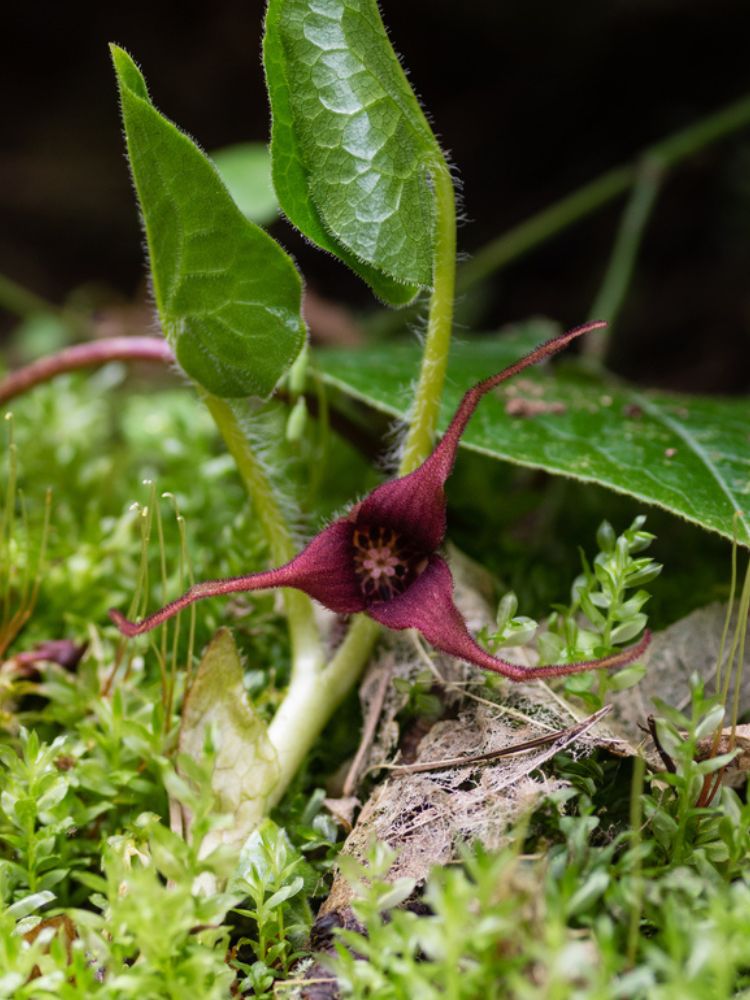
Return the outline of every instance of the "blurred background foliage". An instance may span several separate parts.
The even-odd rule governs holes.
[[[466,220],[459,243],[467,253],[655,141],[743,95],[748,89],[746,45],[750,27],[750,7],[741,0],[635,0],[519,3],[476,0],[459,8],[448,0],[384,1],[384,19],[464,183]],[[210,150],[243,140],[264,140],[268,133],[268,109],[259,57],[264,2],[226,0],[214,5],[127,4],[21,5],[4,32],[4,132],[0,176],[0,272],[59,304],[69,297],[101,305],[143,297],[144,271],[140,234],[123,152],[106,41],[116,40],[150,68],[156,102]],[[694,391],[743,392],[750,381],[750,354],[746,349],[750,296],[747,275],[750,262],[750,137],[745,131],[705,150],[670,175],[651,219],[633,287],[620,320],[615,367],[638,381]],[[475,317],[485,330],[534,314],[547,314],[569,325],[586,317],[599,285],[622,207],[615,203],[557,237],[492,280]],[[369,292],[337,263],[310,247],[282,221],[272,231],[296,257],[311,287],[326,297],[361,307],[371,307]],[[3,312],[0,331],[7,335],[15,320]]]

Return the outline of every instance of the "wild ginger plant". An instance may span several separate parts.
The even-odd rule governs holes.
[[[561,350],[574,338],[604,325],[594,322],[553,339],[467,391],[438,447],[432,447],[450,343],[456,258],[454,192],[450,169],[393,52],[374,3],[362,2],[355,13],[342,3],[320,8],[276,0],[268,5],[264,58],[272,112],[271,152],[275,185],[282,209],[303,234],[347,263],[388,303],[402,306],[424,289],[430,289],[428,321],[419,381],[396,479],[382,485],[323,530],[296,556],[275,488],[238,416],[237,397],[266,397],[300,354],[306,337],[300,314],[301,282],[290,259],[268,235],[241,214],[207,157],[152,104],[141,72],[124,50],[112,46],[132,174],[144,221],[155,299],[162,327],[178,364],[197,386],[239,467],[278,568],[200,584],[136,624],[114,609],[111,617],[126,636],[147,632],[203,597],[281,587],[293,650],[290,686],[267,730],[280,767],[274,788],[267,790],[266,809],[276,803],[338,703],[362,671],[376,634],[372,622],[394,629],[418,629],[436,648],[518,681],[529,678],[529,671],[486,652],[471,636],[453,598],[452,574],[437,550],[446,533],[445,485],[468,421],[483,396],[519,372]],[[358,615],[331,661],[327,663],[310,598],[339,614]],[[607,657],[538,668],[532,676],[541,678],[615,666],[637,659],[648,643],[647,632],[639,645]],[[373,103],[380,109],[377,125],[370,118]]]
[[[242,211],[211,160],[155,107],[138,66],[122,48],[112,47],[130,165],[145,230],[153,295],[164,338],[134,337],[77,346],[24,375],[26,387],[65,370],[119,358],[170,364],[189,380],[217,427],[247,490],[265,551],[253,540],[240,573],[191,584],[184,534],[173,599],[156,611],[146,600],[145,572],[136,571],[130,608],[122,587],[111,616],[129,643],[124,674],[115,656],[102,693],[48,671],[37,692],[50,700],[45,722],[66,720],[78,734],[70,775],[55,743],[23,737],[20,755],[2,755],[9,778],[0,837],[19,854],[2,887],[20,919],[30,917],[78,879],[102,916],[79,915],[83,943],[73,949],[76,974],[60,976],[59,945],[6,950],[15,964],[11,988],[33,995],[31,957],[51,979],[42,988],[98,991],[98,972],[85,957],[94,953],[110,989],[157,991],[168,978],[174,995],[225,995],[233,978],[223,960],[231,906],[243,923],[230,961],[258,996],[289,974],[312,916],[306,898],[312,865],[327,868],[333,833],[308,827],[294,844],[264,816],[279,803],[332,714],[361,676],[380,628],[418,631],[434,649],[489,672],[498,683],[570,676],[567,690],[598,706],[609,689],[623,688],[640,676],[636,661],[648,645],[643,587],[659,567],[638,552],[651,540],[639,519],[618,539],[606,524],[597,535],[600,549],[538,640],[541,666],[529,669],[499,655],[506,645],[529,639],[533,623],[508,599],[502,603],[497,633],[477,642],[455,598],[452,573],[441,551],[448,527],[445,489],[461,444],[502,459],[599,483],[667,508],[712,531],[729,536],[735,509],[744,510],[746,411],[738,401],[683,401],[608,381],[601,371],[540,373],[533,369],[583,334],[602,340],[604,323],[595,320],[563,333],[457,346],[446,386],[457,262],[454,175],[393,51],[374,0],[269,0],[263,52],[272,116],[271,155],[276,197],[286,217],[307,239],[349,267],[400,317],[427,304],[424,344],[372,351],[364,359],[311,352],[301,314],[302,280],[289,254]],[[510,956],[498,954],[496,935],[539,929],[537,914],[516,921],[516,895],[494,890],[516,859],[509,857],[433,881],[427,897],[438,919],[380,918],[402,896],[378,881],[364,911],[371,944],[354,936],[349,943],[388,965],[391,945],[408,966],[407,982],[448,979],[456,996],[465,982],[491,983],[493,963],[512,966],[515,989],[534,982],[517,936]],[[396,473],[300,544],[293,518],[293,475],[270,455],[277,439],[304,440],[311,383],[321,379],[405,422]],[[203,599],[267,590],[277,597],[288,631],[291,667],[287,689],[255,705],[244,698],[249,683],[231,634],[220,629],[193,676],[178,731],[169,727],[181,695],[177,666],[192,670],[192,640],[160,632],[148,653],[161,670],[158,688],[143,682],[140,636],[188,612],[215,622],[216,610]],[[535,969],[545,947],[563,963],[580,962],[586,951],[563,941],[571,922],[590,916],[606,893],[601,869],[615,857],[620,840],[572,878],[559,878],[564,905],[538,936]],[[749,120],[747,101],[648,151],[660,174],[691,151]],[[674,834],[656,830],[665,853],[676,843],[681,860],[702,821],[694,799],[696,775],[713,776],[726,760],[692,767],[680,743],[689,796],[680,785]],[[585,814],[558,825],[583,857],[594,826]],[[57,850],[75,815],[93,833],[89,851]],[[714,843],[704,855],[737,871],[748,853],[739,836],[728,853]],[[289,406],[285,429],[266,421],[263,404],[275,392]],[[146,535],[160,532],[154,486],[147,507],[135,512]],[[420,676],[406,710],[437,715]],[[491,247],[458,275],[465,291],[498,249]],[[91,865],[99,833],[108,840],[103,879],[80,869]],[[464,914],[477,899],[491,912],[477,936]],[[339,974],[368,979],[350,952],[342,952]],[[641,807],[655,827],[670,812],[644,796]],[[627,182],[641,198],[651,172],[632,170]],[[254,695],[276,666],[253,662]],[[225,863],[222,847],[244,844],[239,866]],[[622,972],[616,941],[600,968]],[[332,638],[313,603],[338,616]],[[725,795],[736,825],[746,818],[737,799]],[[713,840],[727,834],[717,814],[707,832]],[[163,548],[159,600],[169,598]],[[604,295],[601,315],[611,320],[618,305]],[[610,275],[622,279],[622,253],[616,253]],[[155,821],[153,810],[169,813],[171,829]],[[208,539],[221,563],[219,531]],[[226,879],[227,893],[204,891]],[[526,235],[513,244],[519,254],[529,245]],[[247,607],[231,608],[240,624]],[[6,517],[0,540],[8,553]],[[106,640],[125,641],[111,628]]]
[[[272,113],[271,160],[274,184],[280,207],[302,234],[354,270],[386,304],[400,308],[425,291],[429,296],[426,335],[396,479],[380,486],[327,527],[297,554],[276,473],[263,458],[268,442],[254,413],[286,375],[294,403],[286,433],[294,441],[306,413],[299,394],[307,364],[306,331],[301,315],[301,279],[281,246],[241,212],[211,160],[154,106],[139,68],[123,49],[112,46],[131,170],[145,228],[153,292],[165,342],[142,337],[110,344],[110,358],[172,359],[194,384],[237,464],[276,569],[201,583],[139,622],[128,621],[118,608],[111,615],[126,636],[148,631],[203,597],[280,587],[290,635],[292,666],[289,688],[268,728],[281,770],[264,809],[277,802],[327,719],[361,673],[377,633],[372,622],[394,629],[417,628],[436,648],[515,680],[528,679],[529,671],[488,652],[474,640],[453,600],[450,569],[437,551],[446,534],[445,484],[471,416],[483,395],[496,392],[521,371],[559,351],[575,338],[605,325],[596,321],[556,336],[479,381],[461,399],[439,445],[433,447],[450,345],[456,265],[456,211],[452,173],[391,46],[374,2],[310,4],[304,0],[270,0],[262,49]],[[570,615],[556,627],[569,633],[561,662],[554,662],[552,633],[542,639],[544,664],[532,672],[537,679],[634,662],[648,644],[648,633],[633,649],[619,649],[626,633],[635,638],[646,623],[635,594],[627,607],[627,621],[616,621],[610,606],[599,645],[572,640]],[[339,614],[355,615],[339,648],[329,659],[310,598]],[[674,148],[691,148],[743,122],[743,105],[710,127],[650,152],[666,165]],[[530,404],[514,397],[507,413],[565,413],[568,404]],[[584,587],[575,599],[597,628],[601,615]],[[59,359],[59,371],[86,361],[84,344],[80,356]],[[87,362],[106,360],[107,346],[92,345]],[[645,397],[638,406],[638,420],[654,406]],[[602,396],[602,413],[614,401]]]

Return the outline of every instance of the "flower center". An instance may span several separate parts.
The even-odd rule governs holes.
[[[421,560],[415,551],[393,528],[361,526],[355,529],[353,537],[354,568],[363,594],[368,601],[386,601],[402,593],[410,584],[419,572]]]

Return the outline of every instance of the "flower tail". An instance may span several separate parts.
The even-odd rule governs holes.
[[[181,596],[137,622],[130,621],[116,609],[109,609],[109,616],[121,632],[128,637],[137,636],[152,630],[179,613],[188,606],[202,599],[234,593],[272,588],[281,584],[277,582],[279,570],[272,570],[267,572],[231,578],[203,581],[193,586]]]
[[[138,622],[131,622],[115,609],[109,611],[111,618],[124,635],[133,636],[148,632],[195,602],[206,598],[234,593],[286,587],[299,589],[337,613],[348,614],[364,610],[365,603],[354,572],[351,541],[354,525],[344,516],[324,529],[290,562],[278,568],[244,576],[206,581],[196,584],[180,597]]]
[[[481,381],[468,390],[463,397],[448,428],[437,446],[424,465],[444,483],[453,467],[459,442],[468,422],[484,395],[499,384],[513,377],[525,369],[561,351],[574,339],[589,332],[606,327],[606,321],[592,321],[567,331],[547,341],[525,356],[500,372]]]
[[[567,664],[547,665],[536,667],[524,667],[490,655],[477,645],[475,649],[483,654],[479,665],[503,675],[515,682],[528,681],[562,676],[590,671],[618,667],[633,662],[640,658],[649,646],[652,634],[646,629],[642,638],[636,645],[597,660],[576,662]],[[479,662],[476,658],[473,662]]]
[[[445,561],[440,556],[433,556],[425,570],[404,594],[387,602],[371,606],[368,611],[371,617],[392,629],[415,628],[436,648],[458,658],[502,675],[515,682],[528,681],[615,667],[634,661],[641,656],[651,642],[648,630],[637,645],[598,660],[535,667],[525,667],[494,656],[480,646],[469,633],[465,620],[454,603],[452,575]]]

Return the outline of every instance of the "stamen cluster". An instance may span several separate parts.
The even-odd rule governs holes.
[[[355,527],[352,538],[354,570],[366,601],[384,601],[404,592],[417,574],[420,561],[424,566],[425,562],[394,528],[386,526],[363,526]]]

